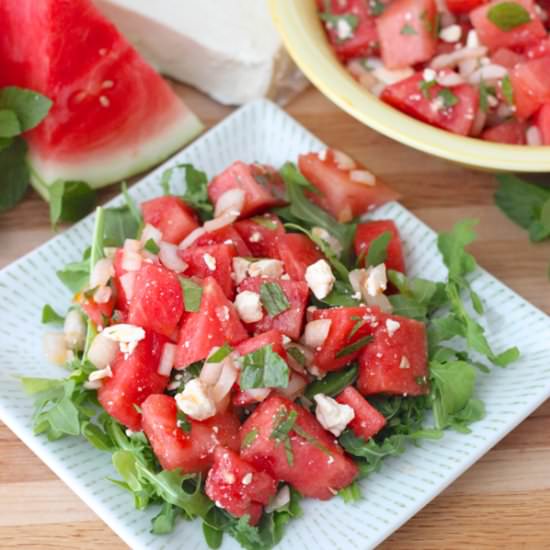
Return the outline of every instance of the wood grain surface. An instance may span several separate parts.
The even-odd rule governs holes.
[[[488,174],[474,172],[426,155],[392,141],[372,131],[338,109],[316,91],[310,88],[287,107],[290,114],[324,141],[350,153],[403,194],[402,203],[436,230],[448,229],[457,220],[467,217],[479,218],[479,239],[472,248],[480,264],[528,300],[550,314],[550,284],[546,275],[550,254],[550,243],[531,245],[525,233],[502,216],[493,204],[494,178]],[[433,501],[380,547],[388,550],[423,549],[550,549],[550,402],[547,402],[440,496]],[[26,550],[68,549],[95,550],[99,547],[114,550],[126,548],[125,544],[4,426],[0,424],[0,548]],[[30,192],[16,209],[0,215],[0,268],[52,237],[47,207],[34,192]],[[209,127],[230,113],[231,109],[216,104],[193,90],[179,86],[178,90]],[[101,192],[101,201],[111,197],[115,190]]]

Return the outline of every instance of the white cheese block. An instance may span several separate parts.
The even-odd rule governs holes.
[[[266,2],[262,0],[94,0],[101,11],[112,20],[148,61],[162,73],[177,80],[188,83],[205,92],[221,103],[228,104],[241,104],[256,98],[267,96],[284,103],[306,86],[306,81],[285,51],[280,38],[271,21]]]

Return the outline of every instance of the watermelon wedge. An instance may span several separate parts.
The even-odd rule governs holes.
[[[44,197],[48,197],[48,186],[57,180],[84,180],[94,187],[102,186],[144,171],[168,157],[203,130],[200,121],[174,93],[166,82],[146,63],[111,23],[102,16],[90,0],[1,0],[0,9],[0,86],[15,85],[34,89],[49,97],[54,103],[49,115],[38,127],[27,134],[33,184]]]

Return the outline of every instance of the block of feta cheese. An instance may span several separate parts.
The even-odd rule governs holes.
[[[101,11],[112,20],[148,61],[162,74],[192,85],[224,104],[241,104],[260,97],[269,97],[281,103],[285,103],[306,86],[306,80],[289,57],[271,20],[265,0],[94,0]]]

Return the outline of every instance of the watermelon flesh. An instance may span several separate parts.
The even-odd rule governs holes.
[[[0,4],[0,64],[0,86],[15,85],[34,89],[49,97],[54,103],[50,113],[40,125],[26,135],[35,188],[47,198],[49,185],[58,180],[84,180],[94,187],[105,185],[144,171],[168,157],[203,130],[200,121],[174,93],[169,86],[139,55],[111,23],[102,16],[90,0],[3,0]]]

